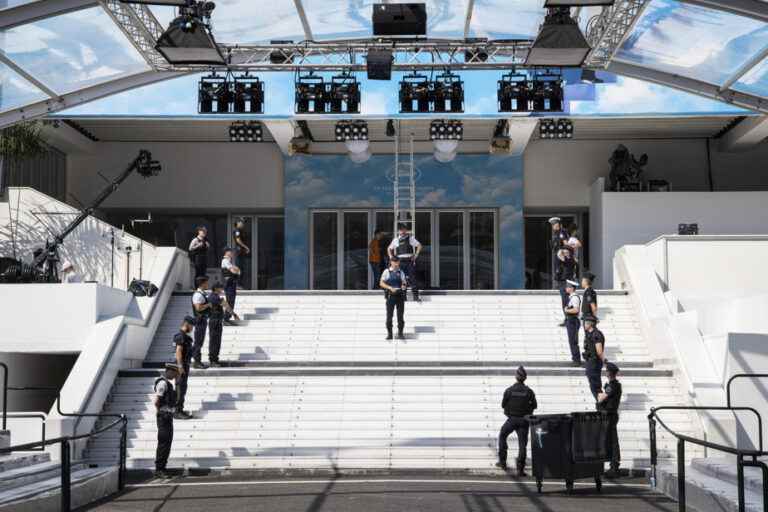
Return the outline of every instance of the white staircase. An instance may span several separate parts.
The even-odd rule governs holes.
[[[23,452],[0,457],[0,512],[33,512],[58,511],[60,503],[61,481],[61,467],[59,463],[51,461],[49,454],[38,452]],[[114,492],[117,487],[117,467],[90,467],[81,461],[71,465],[72,508],[83,506]]]
[[[242,468],[277,470],[310,469],[415,469],[491,471],[495,462],[498,430],[505,420],[499,404],[504,389],[513,383],[516,366],[523,363],[529,371],[528,384],[537,392],[540,414],[595,409],[582,368],[572,368],[565,329],[561,328],[560,297],[552,293],[500,292],[425,295],[423,304],[406,303],[406,342],[384,341],[384,300],[380,293],[343,293],[286,292],[240,294],[236,308],[248,321],[239,327],[225,327],[221,358],[232,363],[228,368],[191,371],[187,403],[196,419],[175,422],[175,438],[169,467]],[[624,393],[620,426],[623,467],[646,468],[649,456],[647,412],[652,405],[683,404],[682,393],[672,370],[653,365],[626,295],[606,292],[600,296],[601,328],[606,335],[608,358],[622,366]],[[121,371],[104,411],[129,415],[128,468],[152,468],[156,443],[156,425],[150,394],[161,363],[172,359],[172,337],[190,307],[190,295],[173,297],[142,369]],[[106,433],[90,444],[88,456],[96,462],[115,461],[116,433]],[[698,426],[687,413],[667,414],[669,427],[698,436]],[[658,442],[661,459],[674,457],[674,441],[660,432]],[[511,439],[511,458],[517,444]],[[701,456],[691,448],[689,456]]]

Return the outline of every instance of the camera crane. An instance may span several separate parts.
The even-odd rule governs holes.
[[[144,178],[155,176],[161,172],[161,164],[152,158],[151,152],[141,149],[138,155],[121,174],[105,187],[89,206],[81,211],[78,216],[67,225],[62,232],[50,240],[46,241],[45,248],[38,249],[31,264],[26,264],[17,260],[6,258],[5,270],[0,273],[0,282],[11,283],[46,282],[59,282],[57,265],[59,261],[58,251],[65,239],[69,235],[83,222],[135,171]]]

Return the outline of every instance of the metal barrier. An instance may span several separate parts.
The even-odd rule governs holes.
[[[740,374],[736,374],[730,377],[726,385],[727,405],[729,407],[732,405],[731,400],[731,385],[734,380],[746,378],[750,378],[754,379],[761,378],[768,378],[768,374],[747,374],[744,373]]]
[[[768,454],[763,451],[762,418],[755,408],[747,407],[716,406],[712,407],[700,406],[665,406],[656,408],[652,408],[648,416],[649,424],[651,459],[651,486],[656,487],[657,456],[656,423],[660,424],[663,428],[677,439],[677,461],[678,511],[686,512],[685,465],[685,442],[691,443],[710,449],[737,456],[737,471],[738,505],[739,512],[745,512],[745,496],[744,467],[757,467],[762,469],[763,489],[763,511],[768,512],[768,466],[757,458]],[[728,411],[733,412],[746,411],[754,413],[758,420],[759,435],[758,450],[747,450],[735,448],[694,438],[674,431],[667,426],[658,416],[659,411],[664,410],[715,411]]]
[[[45,442],[46,436],[46,423],[47,417],[44,413],[40,412],[12,413],[8,416],[12,419],[19,418],[38,418],[42,420],[41,425],[41,439]],[[44,447],[40,447],[39,451],[44,451]]]
[[[2,395],[3,399],[2,420],[2,429],[3,431],[7,430],[7,402],[8,380],[8,366],[4,363],[0,362],[0,365],[3,369],[3,384]]]

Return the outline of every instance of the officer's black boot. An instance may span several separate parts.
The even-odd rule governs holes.
[[[527,475],[525,471],[525,466],[523,465],[518,464],[517,467],[517,471],[518,477],[526,477]]]
[[[388,340],[392,340],[393,338],[393,333],[391,328],[388,328],[388,333],[386,338],[384,339]]]
[[[404,340],[406,339],[404,333],[402,329],[399,329],[398,332],[397,339],[400,340]]]
[[[506,462],[501,460],[496,463],[496,467],[500,468],[501,470],[506,471],[508,470],[508,467]]]

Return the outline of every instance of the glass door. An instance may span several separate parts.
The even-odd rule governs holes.
[[[254,217],[250,215],[232,215],[231,243],[230,247],[234,250],[235,258],[235,263],[241,270],[241,275],[239,281],[239,287],[245,290],[249,290],[254,289],[254,283],[252,277],[254,274],[254,252],[255,248],[252,242],[256,239],[255,234],[255,224]],[[251,252],[247,252],[238,245],[236,241],[236,234],[239,234],[239,239]],[[237,228],[240,221],[243,225],[242,229]]]
[[[464,212],[439,212],[438,231],[439,252],[438,256],[439,288],[449,290],[459,290],[465,288],[464,283]]]
[[[312,248],[311,277],[312,290],[333,290],[338,289],[339,266],[338,261],[338,212],[321,212],[313,212],[312,218],[311,243]]]
[[[257,267],[257,290],[279,290],[284,288],[284,216],[258,216],[257,221],[256,253]]]
[[[350,290],[369,290],[368,243],[369,239],[368,212],[343,212],[343,289]]]
[[[492,289],[496,287],[495,279],[496,273],[495,213],[491,211],[484,212],[480,211],[469,212],[469,252],[470,267],[469,271],[470,289],[476,290]]]

